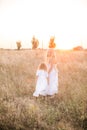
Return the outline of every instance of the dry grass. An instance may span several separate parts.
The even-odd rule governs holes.
[[[21,51],[13,50],[0,50],[0,129],[3,130],[82,130],[83,122],[84,119],[87,118],[87,52],[85,51],[81,51],[76,52],[70,51],[65,52],[56,50],[57,58],[58,62],[59,76],[59,93],[54,98],[46,97],[45,100],[42,96],[36,100],[32,95],[35,89],[35,76],[38,65],[40,62],[45,61],[46,51],[44,50],[19,50]]]

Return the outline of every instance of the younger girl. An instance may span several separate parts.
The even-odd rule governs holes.
[[[37,72],[36,73],[37,78],[36,85],[36,89],[34,93],[33,92],[33,96],[38,97],[39,95],[46,96],[46,92],[48,84],[48,78],[47,67],[45,63],[41,63],[38,68]]]

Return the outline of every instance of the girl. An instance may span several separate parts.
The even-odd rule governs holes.
[[[46,96],[46,92],[48,84],[48,76],[47,67],[45,63],[41,63],[39,66],[37,71],[36,74],[37,79],[36,84],[36,89],[34,93],[33,92],[33,96],[38,97],[39,95]]]
[[[47,55],[48,69],[48,75],[49,81],[48,85],[49,83],[47,90],[47,95],[53,95],[57,93],[58,93],[58,74],[57,63],[56,56],[54,48],[56,47],[56,44],[54,42],[54,38],[53,36],[50,40],[49,45],[49,50],[47,51]]]

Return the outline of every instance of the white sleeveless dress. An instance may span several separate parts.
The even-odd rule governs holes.
[[[58,93],[58,71],[54,66],[48,76],[49,80],[49,84],[47,90],[47,95],[53,95]],[[48,69],[50,66],[51,65],[48,65]]]
[[[48,84],[47,77],[48,77],[48,73],[46,71],[42,70],[37,70],[36,75],[37,77],[38,75],[38,79],[37,80],[35,92],[33,94],[33,96],[39,97],[37,96],[41,95],[45,96],[46,94],[46,92]]]

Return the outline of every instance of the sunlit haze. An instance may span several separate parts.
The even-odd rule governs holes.
[[[87,48],[87,4],[86,0],[0,0],[0,48],[8,48],[12,49],[16,48],[16,41],[21,39],[22,43],[22,48],[30,48],[31,46],[31,40],[34,34],[38,39],[40,43],[40,47],[42,47],[42,43],[44,48],[48,47],[48,43],[50,38],[50,36],[55,36],[55,43],[57,44],[57,48],[62,49],[70,49],[74,47],[79,45],[85,47],[83,48]]]

